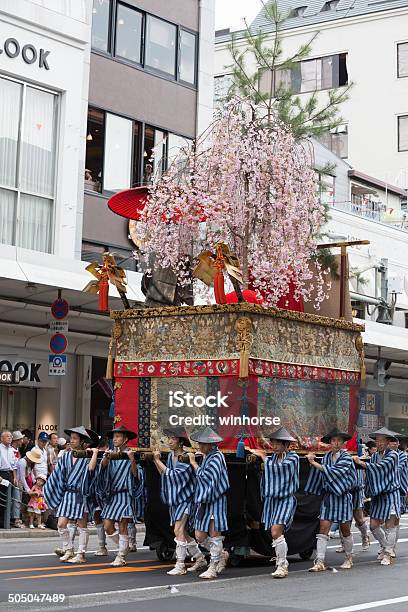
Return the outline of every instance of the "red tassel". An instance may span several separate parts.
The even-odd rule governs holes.
[[[107,278],[103,276],[100,281],[99,284],[99,310],[101,311],[105,311],[109,310],[108,301],[109,282]]]
[[[224,285],[224,277],[222,271],[218,269],[216,272],[214,283],[214,291],[215,299],[217,304],[226,304],[226,299]]]

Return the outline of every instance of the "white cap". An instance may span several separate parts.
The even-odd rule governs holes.
[[[66,444],[66,439],[61,437],[62,438],[58,438],[57,444],[59,445],[57,446],[65,446]]]

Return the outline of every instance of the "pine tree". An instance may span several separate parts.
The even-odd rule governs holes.
[[[286,14],[281,13],[276,0],[261,0],[266,17],[272,25],[272,33],[254,32],[245,21],[245,45],[233,35],[229,48],[233,62],[227,67],[232,73],[232,83],[227,97],[238,96],[250,101],[265,118],[269,122],[273,112],[289,127],[297,140],[309,137],[320,137],[344,122],[339,113],[339,108],[349,97],[349,92],[353,84],[328,90],[323,101],[324,94],[317,90],[299,95],[280,76],[286,71],[290,73],[299,68],[299,62],[306,60],[311,55],[313,43],[319,33],[314,34],[306,44],[301,45],[293,56],[285,56],[282,46],[282,26],[287,18],[293,15],[293,10]],[[256,68],[253,72],[248,66],[248,58],[256,60]],[[268,86],[262,88],[261,83]]]

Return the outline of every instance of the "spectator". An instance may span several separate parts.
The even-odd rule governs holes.
[[[30,519],[29,520],[29,526],[32,530],[34,527],[34,518],[37,517],[37,527],[45,530],[45,525],[42,521],[42,516],[47,509],[47,506],[44,499],[43,491],[43,487],[46,480],[46,476],[39,476],[30,491],[30,499],[27,510],[28,510]]]
[[[57,462],[58,456],[58,434],[52,432],[49,436],[49,441],[47,449],[48,461],[48,472],[50,475],[55,468]]]
[[[22,429],[23,439],[23,443],[20,449],[20,453],[22,457],[24,457],[26,453],[34,447],[34,436],[33,432],[28,429],[24,429],[23,431]]]
[[[11,445],[12,441],[12,434],[10,431],[6,430],[1,433],[0,440],[0,478],[5,480],[15,486],[17,485],[16,470],[16,463],[14,450]],[[12,505],[16,497],[15,490],[14,488],[12,491]],[[14,526],[12,522],[10,523]]]
[[[367,442],[366,441],[365,447],[366,445],[366,454],[364,455],[366,458],[371,456],[378,451],[377,450],[376,442],[371,440]]]
[[[58,459],[62,456],[67,449],[67,443],[66,439],[61,437],[61,438],[58,439],[58,448],[59,450],[58,455]]]
[[[22,489],[17,482],[17,487],[13,491],[13,500],[11,510],[11,518],[14,523],[15,527],[23,528],[24,526],[22,519],[21,521],[22,505],[21,506],[22,498]],[[15,459],[16,469],[18,461],[21,457],[19,448],[20,449],[22,445],[24,436],[20,431],[14,431],[12,434],[12,441],[11,446],[13,449],[15,455]],[[17,481],[18,479],[18,473],[17,475]]]
[[[17,461],[17,472],[18,486],[22,494],[22,500],[24,504],[28,504],[30,498],[29,493],[35,481],[34,466],[42,461],[42,455],[35,449],[26,452],[26,455]]]
[[[43,431],[39,433],[36,446],[34,448],[40,452],[42,460],[41,463],[36,464],[34,471],[36,478],[40,476],[48,476],[48,459],[47,446],[49,439],[49,435]]]

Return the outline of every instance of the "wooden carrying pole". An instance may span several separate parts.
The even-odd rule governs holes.
[[[353,241],[345,241],[320,244],[316,247],[320,249],[337,247],[341,249],[340,264],[340,295],[339,318],[343,319],[345,318],[346,306],[345,302],[346,288],[348,280],[347,275],[347,247],[352,246],[367,245],[371,242],[367,240],[357,240]]]

